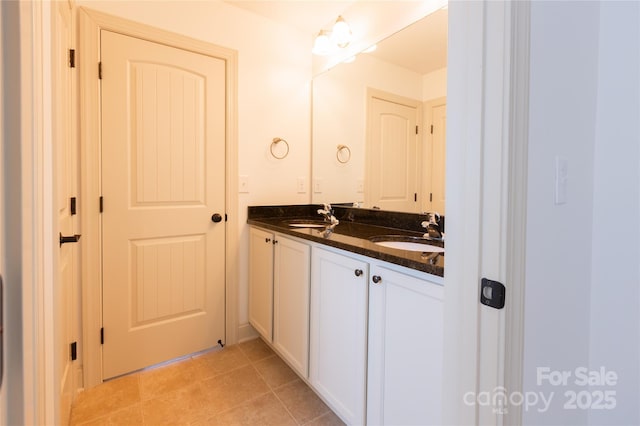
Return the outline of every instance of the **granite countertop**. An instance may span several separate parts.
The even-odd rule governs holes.
[[[444,273],[444,253],[425,253],[384,247],[369,241],[370,236],[395,235],[422,237],[425,231],[419,224],[426,219],[426,215],[392,212],[335,206],[333,211],[340,222],[332,232],[325,232],[326,228],[299,228],[290,226],[291,221],[300,220],[318,220],[322,218],[316,212],[322,205],[295,205],[291,206],[250,206],[248,213],[248,224],[355,253],[442,277]],[[444,242],[428,241],[433,245],[444,246]]]

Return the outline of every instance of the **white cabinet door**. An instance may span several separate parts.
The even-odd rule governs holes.
[[[368,263],[344,255],[313,247],[312,256],[310,339],[310,364],[309,379],[312,385],[332,408],[347,424],[365,425],[366,385],[367,283]]]
[[[262,337],[269,342],[272,342],[273,334],[273,247],[274,235],[275,234],[251,227],[250,232],[249,282],[249,322]]]
[[[371,278],[369,282],[368,400],[367,405],[367,423],[371,425],[441,425],[441,401],[443,346],[443,286],[373,264],[371,270]]]
[[[284,359],[301,375],[307,379],[308,376],[309,336],[310,246],[306,244],[276,234],[274,266],[274,291],[273,342],[275,348]]]

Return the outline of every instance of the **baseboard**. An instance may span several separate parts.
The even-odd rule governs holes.
[[[238,343],[240,343],[257,338],[259,335],[255,330],[249,323],[246,323],[238,326]]]

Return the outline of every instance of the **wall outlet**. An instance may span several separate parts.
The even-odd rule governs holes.
[[[240,175],[238,185],[239,189],[239,193],[249,193],[249,176],[245,175]]]
[[[303,177],[298,177],[296,186],[297,188],[297,193],[306,193],[306,179]]]

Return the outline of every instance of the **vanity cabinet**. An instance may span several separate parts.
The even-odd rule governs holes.
[[[251,227],[250,229],[249,278],[249,322],[260,335],[271,344],[273,340],[273,283],[274,233]]]
[[[306,244],[279,234],[251,228],[250,235],[249,320],[252,325],[302,377],[308,377],[309,335],[310,246]]]
[[[249,320],[253,326],[347,424],[362,425],[441,425],[443,341],[443,295],[442,278],[339,249],[251,227],[250,231]]]
[[[367,416],[367,425],[441,425],[441,400],[443,349],[443,286],[417,277],[393,270],[380,264],[371,264],[369,284]]]
[[[367,336],[367,281],[369,265],[365,261],[314,246],[312,250],[311,277],[310,360],[309,382],[339,416],[349,424],[361,425],[365,423],[366,402]]]

